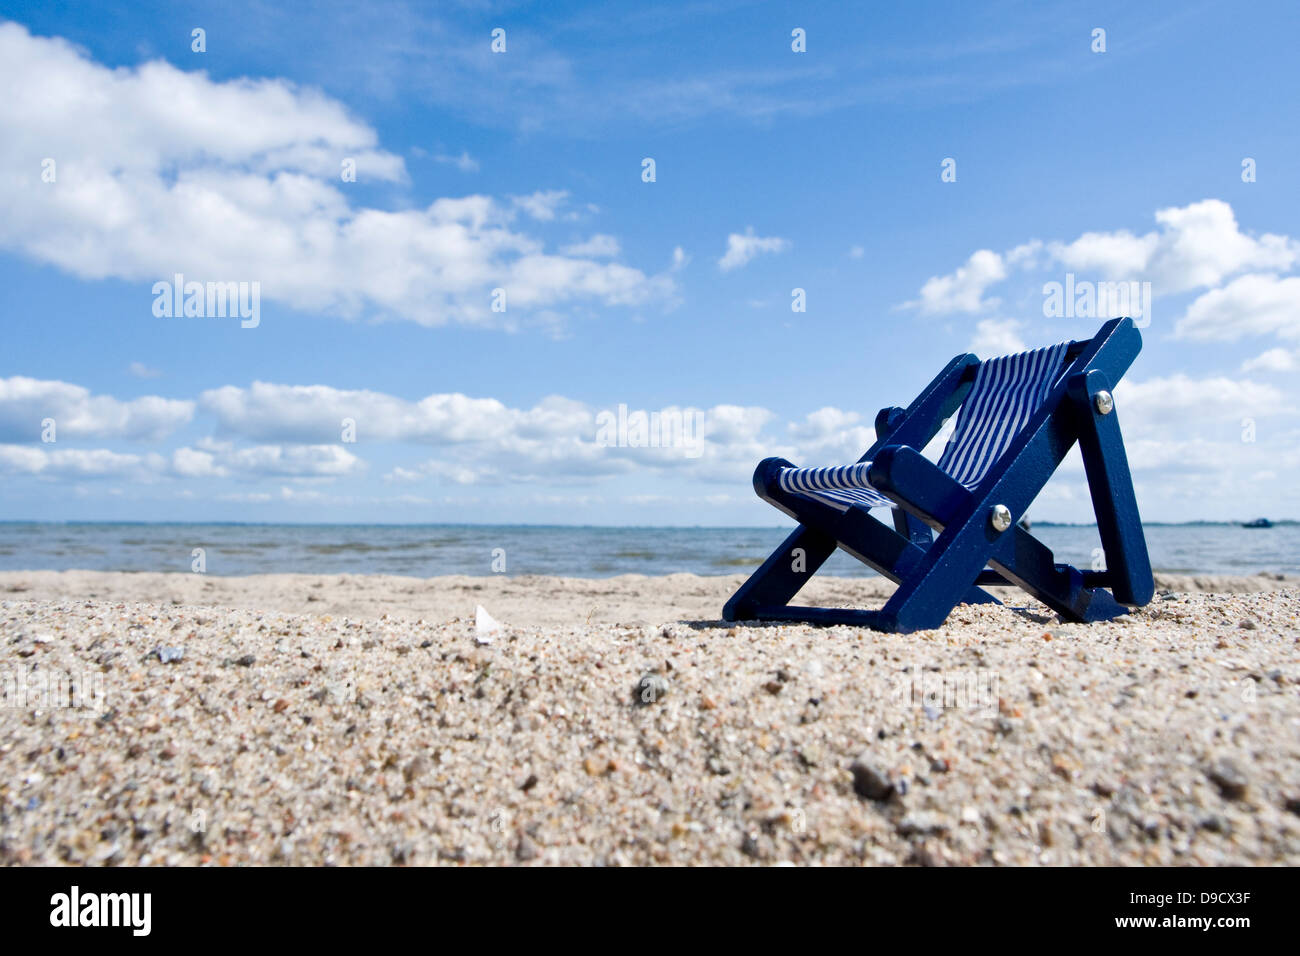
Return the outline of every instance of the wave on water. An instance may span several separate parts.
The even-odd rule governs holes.
[[[789,528],[647,528],[432,525],[413,526],[69,523],[56,524],[0,522],[0,570],[71,570],[193,572],[196,549],[202,549],[205,573],[226,576],[272,573],[380,573],[416,577],[489,574],[600,577],[628,574],[738,574],[755,569],[788,535]],[[1234,524],[1148,525],[1145,530],[1153,566],[1159,573],[1212,574],[1300,573],[1300,523],[1279,521],[1270,529],[1246,529]],[[1032,531],[1062,562],[1092,569],[1103,558],[1096,526],[1035,523]],[[820,573],[843,576],[874,576],[874,572],[839,551],[827,561]]]

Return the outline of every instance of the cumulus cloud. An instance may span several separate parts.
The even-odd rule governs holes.
[[[1300,368],[1300,363],[1297,359],[1297,353],[1281,348],[1272,348],[1242,363],[1241,371],[1247,373],[1253,371],[1280,372],[1289,372]]]
[[[1070,243],[1056,242],[1050,244],[1049,249],[1055,260],[1067,268],[1084,272],[1097,272],[1108,278],[1126,277],[1143,272],[1158,243],[1158,237],[1154,232],[1138,237],[1126,229],[1110,232],[1086,232]]]
[[[1195,378],[1183,373],[1137,381],[1124,380],[1114,389],[1117,406],[1122,405],[1125,434],[1136,428],[1169,435],[1189,432],[1209,422],[1237,421],[1243,416],[1260,417],[1283,413],[1290,406],[1281,390],[1271,385],[1221,376]]]
[[[364,462],[339,445],[259,445],[248,447],[236,447],[232,444],[208,440],[196,447],[183,447],[172,453],[171,471],[180,477],[201,478],[215,478],[235,477],[247,479],[266,478],[335,478],[349,476],[364,470]]]
[[[587,488],[603,482],[614,486],[644,476],[732,488],[744,486],[758,460],[775,454],[805,466],[856,462],[875,439],[872,417],[861,410],[824,406],[797,417],[781,417],[766,407],[719,404],[706,409],[680,406],[627,411],[659,412],[664,419],[698,422],[661,447],[601,439],[602,414],[619,411],[554,395],[520,408],[492,398],[444,392],[411,399],[376,391],[257,382],[247,387],[227,386],[202,392],[195,402],[180,403],[213,433],[164,452],[130,453],[108,448],[79,449],[45,445],[29,435],[23,443],[0,444],[0,472],[7,480],[71,481],[99,478],[144,483],[175,482],[189,495],[189,484],[244,482],[246,491],[217,486],[225,500],[277,500],[340,505],[354,498],[356,486],[343,485],[340,497],[313,490],[324,484],[358,478],[370,470],[363,457],[386,446],[377,475],[413,500],[435,488],[454,495],[474,487],[556,483]],[[1131,464],[1151,501],[1167,506],[1190,479],[1224,499],[1268,468],[1287,468],[1286,449],[1300,463],[1285,425],[1297,414],[1280,386],[1222,375],[1199,377],[1180,373],[1121,383],[1115,390]],[[982,328],[987,353],[1014,351],[1019,326],[1008,320],[986,320]],[[1067,461],[1063,478],[1076,483],[1082,472],[1076,454]],[[64,382],[53,392],[87,400],[87,390]],[[1242,438],[1244,421],[1258,422],[1258,444]],[[344,419],[355,427],[356,445],[343,442]],[[1060,484],[1044,501],[1065,501],[1066,486]],[[105,409],[129,404],[103,395]],[[107,419],[125,435],[120,414]],[[926,452],[937,456],[941,439]]]
[[[431,154],[429,158],[440,164],[453,165],[459,170],[466,173],[477,172],[481,165],[468,152],[463,150],[458,156],[444,153]],[[424,151],[419,151],[416,155],[422,155]]]
[[[1029,348],[1018,333],[1023,327],[1023,323],[1014,319],[982,319],[977,324],[975,334],[970,343],[968,350],[984,358],[1001,356],[1025,351]]]
[[[857,412],[827,406],[809,413],[801,420],[788,423],[787,430],[794,462],[801,465],[814,466],[830,464],[847,464],[857,461],[875,440],[874,415],[868,418]],[[774,451],[762,452],[758,460],[779,453]]]
[[[1144,380],[1123,382],[1114,390],[1130,466],[1145,485],[1146,493],[1166,506],[1193,475],[1201,499],[1189,512],[1194,517],[1206,516],[1206,502],[1223,501],[1235,502],[1265,464],[1277,464],[1277,441],[1242,440],[1247,423],[1253,440],[1257,429],[1265,438],[1278,435],[1278,424],[1295,412],[1283,392],[1274,386],[1223,376],[1196,378],[1183,373]]]
[[[1054,243],[1049,246],[1051,254],[1067,268],[1097,272],[1107,279],[1142,279],[1151,281],[1157,296],[1215,286],[1229,276],[1245,270],[1286,270],[1300,258],[1300,244],[1285,236],[1266,234],[1256,238],[1241,231],[1230,204],[1221,200],[1209,199],[1180,207],[1171,207],[1155,212],[1158,229],[1137,237],[1124,230],[1110,233],[1086,233],[1070,244]]]
[[[773,254],[787,251],[792,245],[789,240],[778,237],[760,237],[755,234],[752,226],[743,234],[732,233],[728,236],[726,253],[717,261],[721,271],[729,271],[743,267],[760,254]]]
[[[582,242],[569,245],[560,250],[566,255],[593,258],[610,258],[618,256],[621,250],[618,240],[613,236],[602,234],[597,234]]]
[[[984,294],[989,286],[1006,278],[1007,270],[1002,255],[984,248],[973,253],[965,264],[949,274],[929,278],[920,290],[920,298],[905,304],[925,314],[946,314],[956,312],[974,313],[996,304],[996,300],[984,300]]]
[[[495,469],[480,467],[476,468],[457,463],[430,460],[418,464],[413,467],[396,467],[386,476],[384,480],[402,482],[414,482],[431,480],[458,485],[474,485],[486,480],[494,480],[500,478]]]
[[[133,377],[144,379],[150,379],[160,377],[162,373],[158,370],[141,362],[135,361],[130,363],[128,370]]]
[[[11,476],[22,475],[73,479],[96,478],[126,478],[146,480],[166,470],[165,459],[156,454],[143,455],[118,453],[105,449],[63,449],[25,445],[0,445],[0,473]]]
[[[511,196],[512,202],[532,218],[542,221],[550,221],[555,219],[558,210],[564,204],[568,197],[567,191],[557,190],[539,191],[527,196]]]
[[[1300,259],[1300,243],[1286,236],[1265,234],[1256,238],[1241,232],[1230,205],[1224,201],[1211,199],[1184,207],[1160,210],[1156,214],[1157,223],[1163,227],[1151,261],[1152,282],[1163,286],[1161,294],[1217,284],[1230,275],[1245,270],[1288,270]]]
[[[1030,241],[1001,254],[988,249],[976,251],[965,264],[949,274],[931,277],[922,287],[919,299],[904,304],[926,314],[977,313],[995,307],[1000,300],[985,296],[989,288],[1007,279],[1013,268],[1036,268],[1049,265],[1110,281],[1150,281],[1155,297],[1197,289],[1212,288],[1238,273],[1287,271],[1300,262],[1300,243],[1286,236],[1271,234],[1253,236],[1241,230],[1229,203],[1216,199],[1208,199],[1185,206],[1164,208],[1155,212],[1156,229],[1139,235],[1127,230],[1085,232],[1072,241]]]
[[[326,386],[294,386],[257,382],[247,388],[229,386],[202,393],[199,408],[214,415],[220,439],[286,443],[338,441],[342,420],[352,420],[359,446],[371,442],[416,443],[440,448],[437,459],[397,466],[384,475],[388,480],[406,482],[432,479],[459,484],[523,480],[528,477],[568,475],[582,479],[629,472],[639,468],[686,468],[705,480],[739,475],[740,462],[749,469],[767,451],[759,434],[772,415],[765,409],[728,405],[702,409],[673,406],[639,411],[658,413],[665,421],[696,422],[674,444],[648,445],[601,443],[601,413],[617,414],[616,409],[603,409],[558,396],[548,396],[529,408],[512,408],[495,399],[452,393],[434,394],[414,401],[372,391],[339,390]]]
[[[1268,274],[1249,274],[1236,279],[1223,288],[1206,292],[1195,300],[1175,326],[1175,335],[1180,338],[1202,341],[1234,341],[1244,337],[1274,334],[1284,339],[1300,339],[1300,277],[1281,278]]]
[[[390,481],[440,480],[458,484],[517,481],[532,477],[564,475],[584,480],[642,469],[682,469],[703,480],[742,480],[760,458],[794,448],[762,434],[774,417],[768,409],[722,404],[707,409],[676,406],[628,411],[658,414],[663,421],[683,423],[678,439],[658,445],[606,443],[601,436],[601,414],[618,415],[617,408],[601,408],[558,396],[547,397],[528,408],[513,408],[495,399],[443,392],[412,401],[377,392],[340,390],[325,386],[294,386],[257,382],[247,388],[229,386],[202,393],[199,408],[214,415],[220,440],[290,443],[338,441],[343,419],[353,421],[359,448],[374,442],[419,443],[439,448],[436,459],[394,467],[384,475]]]
[[[0,246],[81,277],[153,282],[179,272],[199,281],[259,281],[263,298],[300,308],[344,315],[390,315],[428,324],[501,322],[491,310],[491,289],[505,288],[509,309],[557,308],[574,304],[638,305],[672,295],[672,278],[586,257],[547,253],[542,241],[514,226],[517,212],[537,222],[553,221],[568,194],[549,190],[501,201],[485,196],[437,199],[425,208],[395,210],[354,206],[340,173],[345,162],[354,163],[358,182],[407,182],[403,159],[380,148],[375,131],[327,96],[282,80],[211,80],[205,73],[182,71],[162,61],[110,70],[64,40],[35,37],[17,23],[0,23],[0,129],[0,161],[9,172],[0,190]],[[42,181],[46,158],[55,181]]]
[[[471,397],[457,393],[440,393],[413,401],[370,390],[343,390],[321,385],[297,386],[257,382],[246,388],[227,386],[201,393],[198,405],[216,417],[219,434],[260,441],[323,442],[340,440],[343,419],[355,421],[357,441],[394,441],[447,444],[499,441],[510,434],[528,439],[545,439],[575,433],[592,418],[590,411],[577,402],[559,397],[546,398],[530,409],[511,409],[496,399]]]
[[[1242,502],[1254,494],[1264,499],[1275,491],[1268,469],[1282,467],[1288,451],[1296,446],[1286,426],[1296,415],[1294,404],[1282,390],[1271,385],[1220,375],[1200,377],[1182,373],[1146,379],[1122,381],[1114,391],[1129,464],[1133,471],[1143,514],[1149,520],[1250,517],[1241,513]]]
[[[49,479],[117,478],[140,482],[151,482],[163,479],[235,478],[249,480],[268,478],[316,479],[345,477],[363,471],[364,463],[345,449],[336,445],[287,447],[266,445],[240,448],[211,442],[205,446],[177,448],[169,456],[154,452],[144,454],[124,453],[102,448],[89,449],[59,448],[55,446],[0,444],[0,474],[11,476],[34,476]]]
[[[1246,449],[1240,442],[1213,441],[1199,436],[1179,439],[1139,437],[1126,441],[1126,453],[1132,472],[1149,480],[1152,475],[1177,476],[1185,480],[1193,476],[1219,478],[1239,469],[1229,466],[1225,469],[1225,458],[1241,459]],[[1198,482],[1202,490],[1208,486]]]
[[[43,420],[54,419],[55,438],[123,439],[147,441],[159,440],[191,420],[195,402],[148,396],[124,401],[107,395],[94,395],[85,387],[56,380],[41,380],[18,376],[0,379],[0,441],[38,440],[41,436]]]

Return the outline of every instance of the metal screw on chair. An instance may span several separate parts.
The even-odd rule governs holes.
[[[1114,402],[1113,397],[1109,391],[1105,390],[1101,390],[1096,395],[1094,400],[1096,409],[1099,414],[1104,416],[1110,414],[1114,408]]]
[[[990,514],[990,523],[993,529],[999,533],[1006,531],[1012,525],[1012,517],[1011,513],[1007,507],[1001,504],[997,504],[992,507]]]

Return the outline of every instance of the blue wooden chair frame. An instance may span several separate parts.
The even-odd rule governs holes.
[[[972,492],[920,454],[965,399],[981,361],[972,353],[955,357],[907,409],[885,407],[876,418],[877,440],[859,461],[870,461],[869,484],[893,502],[893,529],[856,505],[843,511],[780,487],[778,473],[792,464],[776,457],[762,461],[752,479],[758,495],[799,522],[799,526],[724,605],[725,621],[768,620],[863,626],[903,633],[939,627],[958,603],[997,602],[982,586],[1016,584],[1070,622],[1107,620],[1152,600],[1154,581],[1111,390],[1139,354],[1142,337],[1130,318],[1107,321],[1092,340],[1069,343],[1061,375],[1033,416]],[[1056,562],[1051,551],[1017,523],[1077,440],[1080,446],[1106,561],[1106,571],[1084,571]],[[880,610],[801,607],[787,604],[838,547],[899,585]]]

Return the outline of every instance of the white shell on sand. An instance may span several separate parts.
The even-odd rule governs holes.
[[[477,605],[475,612],[475,621],[476,639],[479,644],[491,644],[493,635],[501,630],[501,624],[493,618],[482,605]]]

